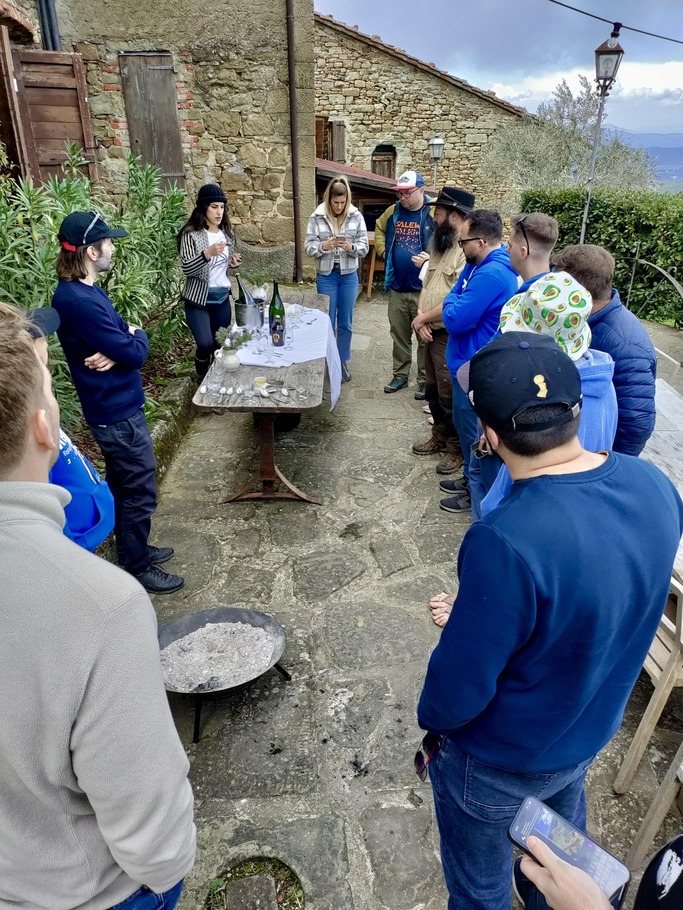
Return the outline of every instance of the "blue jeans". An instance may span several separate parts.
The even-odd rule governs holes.
[[[469,485],[470,479],[470,464],[471,446],[480,439],[480,428],[478,419],[458,381],[454,377],[453,382],[453,423],[460,439],[464,460],[464,473]]]
[[[134,893],[124,901],[109,909],[111,910],[173,910],[177,903],[181,894],[183,885],[183,879],[171,889],[161,894],[156,894],[144,886]]]
[[[351,346],[353,313],[359,285],[358,272],[356,271],[343,275],[338,269],[333,269],[329,275],[318,274],[316,284],[318,293],[327,295],[330,301],[329,308],[329,315],[333,328],[336,332],[338,351],[342,363],[348,363],[351,358]]]
[[[108,425],[89,425],[89,429],[97,442],[105,461],[107,482],[114,498],[116,543],[119,565],[133,575],[139,575],[149,568],[148,540],[151,528],[151,518],[156,508],[157,492],[155,475],[156,463],[153,444],[143,410],[140,410],[128,419]]]
[[[507,836],[508,827],[526,796],[536,796],[577,827],[585,831],[586,815],[584,779],[592,758],[576,766],[556,772],[520,774],[503,770],[481,762],[464,752],[449,737],[445,737],[429,766],[441,843],[442,864],[449,895],[448,910],[502,910],[511,906],[512,845]],[[537,910],[548,906],[542,896],[534,889],[526,908]]]
[[[469,490],[471,501],[472,515],[473,521],[479,521],[483,517],[481,506],[483,500],[495,481],[500,467],[503,463],[499,456],[494,453],[490,453],[482,458],[477,458],[470,450],[469,471]]]

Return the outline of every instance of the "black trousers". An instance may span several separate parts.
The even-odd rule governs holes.
[[[204,306],[197,306],[185,300],[185,310],[186,320],[195,340],[197,348],[195,359],[197,367],[197,372],[203,375],[207,372],[211,361],[211,357],[217,345],[215,336],[219,328],[230,326],[232,315],[230,297],[228,296],[221,302],[215,303],[210,301]],[[202,374],[201,369],[205,363],[205,367]]]

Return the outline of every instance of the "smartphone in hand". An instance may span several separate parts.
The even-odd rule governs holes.
[[[509,828],[508,837],[518,847],[528,854],[527,836],[534,836],[546,843],[555,854],[568,863],[583,870],[594,879],[606,894],[615,910],[621,906],[630,880],[630,872],[624,864],[539,800],[527,796]]]

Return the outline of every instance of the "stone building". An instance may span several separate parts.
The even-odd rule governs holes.
[[[395,177],[408,168],[415,168],[423,173],[428,184],[432,183],[432,165],[427,142],[436,135],[445,140],[444,156],[438,167],[437,183],[464,186],[476,193],[479,204],[492,204],[504,194],[505,188],[492,184],[480,167],[483,149],[496,131],[519,121],[527,112],[439,69],[432,63],[425,63],[382,41],[378,36],[369,36],[330,17],[315,14],[316,69],[315,77],[317,157],[333,159],[369,171]]]
[[[286,14],[286,0],[207,0],[198,7],[175,0],[57,0],[54,5],[62,51],[77,55],[76,68],[82,66],[85,98],[78,100],[93,132],[92,149],[84,142],[85,151],[93,158],[99,180],[114,197],[125,189],[126,155],[132,150],[159,167],[166,178],[183,184],[191,197],[203,182],[218,181],[229,195],[229,210],[239,239],[250,244],[294,245],[294,220]],[[298,118],[298,175],[302,232],[314,203],[314,61],[312,0],[292,0],[294,28],[296,99]],[[37,4],[31,0],[7,0],[0,7],[11,7],[32,26],[39,49],[41,35]],[[50,145],[54,161],[65,147],[59,129],[39,129],[41,150]],[[29,44],[32,36],[27,32],[23,44]]]

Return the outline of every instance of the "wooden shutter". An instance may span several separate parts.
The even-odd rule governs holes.
[[[66,158],[66,143],[74,143],[82,149],[89,177],[96,181],[97,173],[95,146],[88,104],[84,69],[80,55],[53,51],[24,50],[15,48],[10,52],[17,94],[17,103],[23,138],[23,146],[20,150],[22,172],[40,183],[52,175],[61,175],[60,167]]]
[[[346,163],[346,127],[344,122],[331,122],[331,160],[342,163]]]
[[[17,91],[8,30],[6,26],[0,26],[0,139],[5,145],[9,161],[13,171],[12,176],[24,175],[22,163],[27,160],[27,155],[23,129],[20,116]]]
[[[170,53],[120,54],[120,68],[132,151],[142,157],[143,162],[157,167],[166,185],[175,182],[184,186],[185,176],[178,113],[173,61]]]

